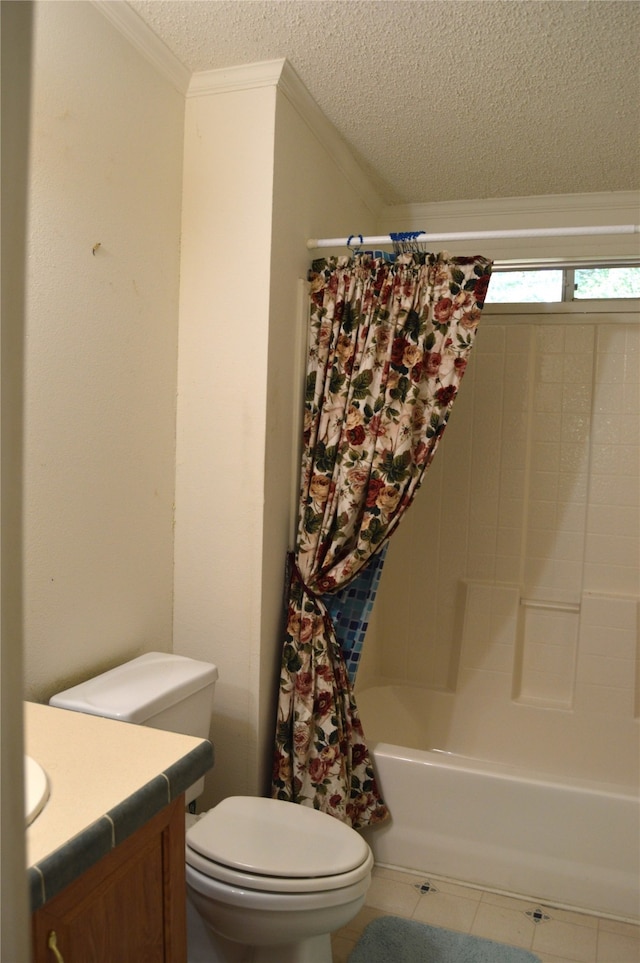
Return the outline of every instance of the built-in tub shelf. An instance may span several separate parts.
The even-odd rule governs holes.
[[[534,706],[561,709],[572,709],[574,697],[576,656],[579,632],[580,604],[552,599],[524,598],[520,601],[515,653],[514,689],[513,696],[516,701]]]

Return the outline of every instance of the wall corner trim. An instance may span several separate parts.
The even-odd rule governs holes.
[[[290,63],[285,59],[278,88],[289,101],[317,138],[352,185],[356,192],[371,211],[377,216],[383,206],[383,200],[359,164],[348,146],[306,87]]]
[[[186,95],[192,73],[170,50],[163,42],[124,0],[89,0],[138,51],[150,63],[170,82],[179,93]]]

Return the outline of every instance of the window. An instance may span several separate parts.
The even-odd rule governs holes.
[[[581,269],[573,270],[575,287],[573,296],[573,300],[584,299],[610,299],[631,297],[636,298],[640,297],[640,267],[625,267],[623,268],[603,268]]]
[[[628,266],[624,267],[608,266],[596,268],[543,269],[514,271],[497,270],[492,274],[486,304],[550,302],[629,298],[640,298],[640,266]]]

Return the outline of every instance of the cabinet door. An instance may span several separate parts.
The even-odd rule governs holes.
[[[177,800],[36,912],[33,919],[34,963],[101,963],[186,963],[184,822],[184,799]],[[59,958],[49,945],[51,933],[55,933],[55,943]]]

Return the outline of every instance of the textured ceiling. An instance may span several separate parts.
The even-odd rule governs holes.
[[[335,0],[129,0],[130,5],[191,71],[201,71],[287,57],[327,117],[334,123],[388,204],[476,198],[629,190],[640,188],[640,2],[632,0]]]

